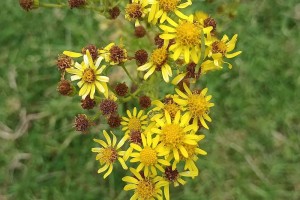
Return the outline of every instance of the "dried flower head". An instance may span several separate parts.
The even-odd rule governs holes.
[[[111,114],[113,115],[109,115],[111,116],[109,117],[107,122],[110,127],[112,128],[116,128],[120,126],[121,122],[121,117],[117,114]]]
[[[125,82],[121,83],[118,83],[115,88],[116,94],[120,96],[125,96],[128,92],[129,89]]]
[[[74,89],[75,90],[70,81],[66,80],[62,80],[58,83],[57,90],[61,95],[68,96],[72,95],[74,93]]]
[[[108,10],[110,17],[110,19],[116,19],[120,14],[120,10],[118,6],[116,6]]]
[[[86,0],[68,0],[69,5],[71,9],[74,8],[78,8],[82,6],[86,5]]]
[[[142,144],[141,131],[139,130],[134,130],[130,132],[129,135],[130,135],[129,140],[130,142],[135,144],[140,145]]]
[[[91,125],[91,123],[87,116],[84,114],[78,114],[75,118],[74,126],[77,132],[78,131],[79,131],[83,133],[87,133],[88,129]]]
[[[139,103],[141,107],[141,108],[146,109],[150,107],[151,105],[151,101],[150,97],[149,97],[145,95],[143,97],[142,95],[139,99]]]
[[[137,38],[141,38],[145,36],[146,32],[146,31],[144,27],[140,25],[141,26],[136,26],[135,29],[135,35]]]
[[[148,53],[143,49],[141,49],[135,52],[135,58],[138,66],[140,66],[144,64],[148,61]]]
[[[30,11],[31,10],[39,7],[39,0],[19,0],[19,3],[22,8],[27,11]]]
[[[98,49],[95,45],[91,44],[83,48],[82,49],[82,54],[86,54],[86,51],[89,50],[91,56],[94,61],[98,58]]]
[[[56,63],[59,70],[64,71],[65,71],[66,68],[70,68],[72,64],[73,60],[71,59],[72,58],[63,54],[62,54],[58,56]]]
[[[95,100],[90,98],[90,96],[85,97],[87,98],[81,100],[81,107],[84,109],[89,110],[94,108],[96,104],[96,101]]]
[[[212,31],[210,32],[215,33],[216,32],[217,24],[214,18],[209,17],[205,19],[204,22],[204,26],[205,28],[211,26],[213,27]]]
[[[101,111],[103,115],[107,116],[117,112],[117,110],[118,106],[116,102],[110,99],[104,99],[100,104],[100,111]]]
[[[163,45],[164,44],[164,40],[160,38],[160,37],[159,33],[158,35],[156,35],[154,39],[155,45],[157,45],[158,48],[161,48]]]

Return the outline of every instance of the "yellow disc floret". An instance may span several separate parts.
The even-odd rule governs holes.
[[[193,117],[197,117],[202,116],[206,113],[208,112],[209,108],[209,103],[210,102],[206,101],[205,96],[204,96],[200,94],[193,94],[189,96],[188,101],[188,108],[191,113]]]
[[[114,148],[110,147],[106,148],[103,148],[101,152],[97,155],[96,159],[98,160],[99,158],[100,163],[104,163],[109,164],[113,163],[117,158],[118,157],[117,152]]]
[[[145,147],[140,153],[140,158],[142,163],[147,166],[155,164],[157,161],[157,155],[156,151],[149,147]]]
[[[177,30],[177,39],[180,44],[180,45],[187,46],[196,46],[200,44],[200,38],[201,30],[198,24],[187,21],[186,21],[181,24],[178,25]]]
[[[180,109],[178,105],[175,103],[167,103],[166,105],[165,103],[164,109],[170,114],[171,118],[174,118],[176,114]]]
[[[137,3],[130,3],[132,4],[128,4],[126,8],[126,14],[128,14],[128,16],[132,19],[137,19],[141,17],[142,17],[143,11],[142,13],[142,8],[141,4]]]
[[[166,48],[160,48],[156,49],[152,52],[151,59],[153,63],[157,66],[162,66],[166,61],[168,56]]]
[[[212,45],[212,52],[215,53],[222,53],[224,56],[227,50],[227,47],[225,43],[221,41],[215,41]]]
[[[162,130],[162,135],[163,135],[162,139],[166,145],[173,146],[171,147],[176,147],[182,144],[183,142],[182,137],[183,139],[184,133],[183,128],[181,127],[177,124],[168,124],[170,125],[165,125]]]
[[[141,122],[138,118],[134,117],[133,117],[129,120],[128,125],[128,129],[131,131],[137,131],[141,129]]]
[[[153,198],[155,190],[155,187],[153,183],[148,179],[143,179],[145,180],[140,180],[137,186],[136,191],[137,194],[140,200],[141,199],[147,200]]]
[[[167,12],[173,11],[175,10],[177,6],[180,1],[181,0],[158,0],[160,8]]]
[[[84,82],[93,83],[95,81],[96,77],[94,70],[90,68],[86,69],[83,73],[82,78]]]

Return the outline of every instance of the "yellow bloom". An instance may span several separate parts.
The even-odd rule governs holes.
[[[208,56],[213,58],[215,66],[221,66],[222,63],[226,63],[231,70],[232,66],[230,63],[228,63],[223,61],[223,57],[230,58],[236,57],[237,56],[243,52],[239,51],[238,51],[234,53],[228,53],[232,51],[233,51],[236,45],[238,35],[236,33],[232,38],[230,41],[227,35],[224,35],[221,40],[214,40],[209,49],[209,51]]]
[[[200,93],[198,92],[193,92],[189,89],[185,83],[183,85],[186,93],[181,92],[180,90],[176,88],[175,90],[179,96],[178,98],[174,98],[174,101],[180,105],[185,107],[189,117],[193,119],[193,124],[198,124],[198,118],[204,128],[209,129],[205,121],[205,120],[210,122],[212,121],[208,114],[209,113],[209,109],[214,106],[214,103],[210,103],[209,101],[210,101],[212,97],[211,95],[207,96],[206,95],[206,94],[208,90],[207,88],[203,89]]]
[[[169,77],[172,77],[172,70],[170,66],[167,62],[168,58],[168,52],[166,47],[163,47],[156,49],[153,51],[149,62],[137,68],[137,70],[141,71],[145,71],[148,70],[148,71],[144,76],[145,81],[150,75],[154,73],[154,71],[161,71],[162,73],[163,78],[165,82],[169,82]]]
[[[85,99],[89,94],[91,99],[94,99],[94,95],[97,87],[99,92],[104,93],[105,97],[108,97],[108,91],[107,82],[109,82],[109,78],[106,76],[101,76],[101,74],[106,67],[107,66],[103,65],[98,69],[99,66],[103,58],[104,57],[100,57],[96,60],[95,64],[94,62],[88,50],[87,50],[85,55],[83,56],[84,60],[85,61],[80,64],[76,62],[74,66],[74,67],[65,69],[68,73],[73,74],[70,79],[73,81],[80,80],[77,84],[79,88],[81,88],[79,91],[79,96],[82,96],[82,99]]]
[[[202,30],[204,34],[208,34],[212,29],[212,27],[202,28],[200,24],[193,20],[192,14],[188,19],[184,20],[179,20],[179,23],[177,23],[172,20],[168,18],[167,20],[173,27],[165,25],[160,25],[160,28],[165,32],[159,36],[165,40],[169,40],[174,39],[175,43],[170,46],[169,50],[173,52],[173,59],[176,60],[182,55],[184,58],[184,62],[188,63],[192,61],[197,64],[200,58],[201,50],[201,38]]]
[[[180,106],[173,100],[174,96],[178,96],[176,95],[167,95],[164,100],[163,102],[156,100],[152,101],[152,105],[153,105],[157,106],[151,110],[154,111],[160,111],[150,118],[155,121],[156,118],[160,118],[164,116],[165,112],[163,111],[167,111],[170,115],[172,119],[173,119],[178,111],[182,110],[182,107]]]
[[[153,139],[150,133],[148,133],[146,138],[144,134],[141,135],[142,141],[142,146],[136,145],[138,144],[131,143],[131,147],[138,152],[134,152],[129,155],[133,158],[129,161],[132,162],[138,162],[140,163],[136,169],[138,173],[139,172],[144,168],[144,174],[147,178],[151,170],[151,175],[157,175],[157,171],[156,168],[163,172],[164,170],[162,166],[162,165],[169,166],[170,164],[169,162],[164,159],[162,157],[169,153],[164,153],[158,152],[158,150],[157,146],[159,141],[159,137],[157,136]]]
[[[143,18],[144,18],[148,11],[146,8],[146,7],[148,4],[148,0],[132,0],[131,3],[127,4],[126,8],[125,9],[125,19],[131,21],[135,20],[135,25],[136,27],[140,25],[139,20]]]
[[[164,187],[164,193],[166,200],[168,200],[170,199],[169,188],[172,183],[173,183],[175,187],[179,186],[180,184],[183,185],[187,182],[183,180],[182,177],[194,177],[198,175],[194,172],[190,171],[178,172],[177,169],[172,169],[172,167],[166,167],[164,174],[164,178],[166,183]]]
[[[104,57],[106,62],[108,62],[112,65],[118,65],[118,64],[126,62],[128,57],[127,54],[127,50],[125,49],[121,46],[115,45],[115,43],[111,43],[108,45],[103,49],[101,49],[98,51],[100,55]]]
[[[156,121],[158,128],[153,128],[151,131],[159,135],[160,139],[160,143],[158,146],[159,152],[168,153],[173,156],[178,163],[180,159],[180,152],[184,157],[188,158],[188,153],[183,144],[197,145],[197,142],[203,137],[191,133],[194,129],[194,131],[198,129],[198,126],[194,124],[189,125],[189,120],[190,118],[188,113],[185,113],[182,117],[180,111],[177,112],[173,120],[170,115],[166,110],[165,113],[165,119],[156,119]]]
[[[147,122],[147,115],[143,115],[144,110],[140,110],[138,113],[136,107],[134,107],[132,114],[128,109],[127,112],[127,116],[129,117],[122,117],[123,121],[121,123],[122,127],[123,125],[122,131],[126,131],[125,134],[128,134],[132,132],[133,131],[138,131],[143,132],[143,130],[145,130]]]
[[[166,181],[163,181],[163,178],[159,176],[144,177],[138,172],[134,169],[130,168],[131,173],[132,172],[133,176],[126,176],[122,178],[123,181],[128,183],[127,184],[124,188],[125,191],[134,190],[134,195],[129,199],[134,200],[153,200],[157,199],[162,200],[163,198],[163,194],[161,188],[167,184]]]
[[[159,19],[160,19],[160,23],[162,23],[168,18],[168,14],[173,13],[175,13],[178,17],[183,19],[187,19],[188,17],[178,10],[188,7],[192,4],[191,0],[187,0],[185,3],[181,3],[180,5],[181,0],[149,0],[149,4],[152,4],[150,9],[148,18],[148,22],[153,22],[151,23],[156,24],[158,20]]]
[[[125,141],[121,140],[117,145],[117,139],[115,135],[111,132],[111,133],[113,137],[112,141],[111,139],[106,131],[104,129],[103,134],[106,139],[106,142],[100,139],[94,139],[94,141],[98,143],[103,147],[92,148],[92,152],[96,152],[97,153],[96,158],[96,160],[99,160],[101,166],[102,166],[98,171],[98,173],[101,173],[107,170],[108,171],[104,174],[104,178],[105,178],[111,173],[113,169],[113,165],[116,160],[118,160],[124,169],[128,169],[127,164],[126,166],[125,162],[122,157],[124,153],[119,150],[123,145]]]

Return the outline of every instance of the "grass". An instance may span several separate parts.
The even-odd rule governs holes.
[[[233,70],[225,70],[207,75],[202,81],[202,85],[207,85],[214,97],[215,106],[211,112],[214,120],[211,130],[205,133],[207,137],[203,143],[203,147],[209,155],[201,158],[198,163],[201,170],[200,176],[190,182],[186,186],[171,190],[172,199],[286,199],[300,199],[300,172],[299,168],[300,156],[300,114],[299,94],[300,80],[299,56],[300,30],[299,5],[296,0],[284,1],[277,0],[229,1],[225,4],[220,0],[216,0],[211,3],[195,2],[195,7],[205,9],[217,18],[219,31],[231,35],[238,32],[239,36],[238,48],[244,53],[235,60]],[[128,199],[128,193],[121,192],[124,185],[119,178],[124,172],[114,173],[106,182],[96,173],[98,166],[90,149],[93,145],[92,139],[99,131],[96,126],[90,135],[80,135],[74,132],[72,126],[74,115],[81,112],[78,99],[64,98],[56,94],[56,84],[59,79],[59,74],[55,66],[55,57],[65,49],[80,49],[87,44],[92,43],[104,45],[121,35],[125,36],[132,30],[118,22],[107,22],[94,13],[77,10],[52,10],[42,9],[27,13],[22,11],[16,2],[3,1],[0,16],[0,50],[0,85],[1,89],[0,114],[0,168],[0,199]],[[220,4],[225,8],[225,13],[215,14]],[[135,48],[145,43],[137,41]],[[134,42],[125,38],[125,44]],[[116,30],[110,38],[111,30]]]

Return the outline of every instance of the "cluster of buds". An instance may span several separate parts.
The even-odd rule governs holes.
[[[129,170],[132,174],[121,179],[127,183],[123,190],[134,190],[133,199],[170,199],[169,187],[186,184],[183,179],[196,178],[199,174],[198,158],[207,154],[201,147],[201,142],[205,136],[201,131],[208,130],[212,121],[210,113],[214,105],[211,101],[212,97],[206,87],[199,87],[203,76],[211,72],[223,69],[226,65],[230,70],[233,66],[228,61],[239,55],[242,51],[234,51],[237,41],[237,33],[231,39],[226,35],[219,37],[216,20],[212,16],[200,11],[187,15],[185,8],[192,6],[192,0],[152,0],[131,0],[127,3],[119,1],[115,4],[107,3],[98,11],[110,19],[116,19],[121,12],[120,7],[125,13],[124,18],[133,23],[132,30],[128,35],[136,39],[148,39],[153,46],[143,46],[136,49],[124,45],[122,41],[96,45],[91,44],[75,51],[65,51],[57,57],[57,67],[61,77],[57,90],[63,96],[79,96],[82,109],[87,113],[75,116],[75,130],[87,134],[91,125],[96,128],[103,129],[103,124],[97,126],[99,121],[105,121],[111,130],[120,133],[116,135],[111,131],[99,130],[100,134],[94,141],[101,145],[92,149],[101,166],[97,173],[104,173],[104,179],[112,173],[114,164],[118,162],[124,170]],[[87,9],[93,7],[95,1],[79,0],[68,0],[68,7]],[[28,11],[38,6],[38,1],[31,0],[20,0],[20,5]],[[111,75],[114,70],[127,76],[124,80],[117,80]],[[160,33],[151,30],[156,26]],[[57,4],[62,7],[66,4]],[[131,63],[132,59],[136,66]],[[90,113],[96,114],[91,117]],[[106,141],[99,138],[104,137]]]

